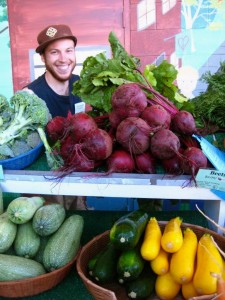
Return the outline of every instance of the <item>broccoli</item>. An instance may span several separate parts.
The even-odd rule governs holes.
[[[38,132],[36,131],[32,131],[27,134],[26,142],[31,148],[35,148],[37,146],[41,143],[41,139]]]
[[[10,103],[13,108],[14,115],[8,127],[4,130],[0,132],[0,145],[6,144],[12,140],[23,137],[27,135],[27,130],[30,129],[35,130],[40,127],[40,128],[44,128],[47,124],[51,117],[49,111],[45,102],[35,94],[32,94],[27,91],[23,90],[24,91],[19,91],[14,94],[10,99]]]
[[[16,139],[11,148],[14,154],[14,156],[18,156],[23,154],[31,150],[32,148],[23,140],[18,139],[17,141]]]
[[[2,131],[6,128],[7,128],[9,123],[11,120],[13,116],[13,111],[9,104],[9,103],[6,97],[2,95],[0,95],[0,131]]]

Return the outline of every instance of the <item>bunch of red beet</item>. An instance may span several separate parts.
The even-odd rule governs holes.
[[[80,113],[73,115],[69,114],[66,118],[60,117],[56,117],[51,120],[46,127],[48,135],[51,141],[60,141],[60,154],[65,162],[62,171],[66,173],[78,171],[93,171],[96,167],[103,163],[107,165],[107,174],[112,172],[129,173],[135,172],[144,173],[155,173],[157,164],[162,164],[166,173],[175,174],[190,174],[194,176],[200,168],[207,168],[208,161],[196,141],[192,138],[192,134],[197,133],[194,117],[188,112],[178,110],[172,103],[168,111],[168,100],[165,106],[161,102],[157,104],[157,95],[154,95],[154,99],[148,99],[147,95],[138,84],[131,83],[119,86],[112,95],[112,110],[109,116],[110,132],[100,128],[92,117],[86,113]]]

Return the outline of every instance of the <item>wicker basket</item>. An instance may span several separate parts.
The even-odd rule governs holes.
[[[29,278],[20,280],[0,282],[0,296],[5,297],[12,298],[16,298],[32,296],[36,295],[51,289],[61,282],[66,276],[74,265],[77,258],[79,251],[76,256],[67,264],[63,267],[57,270],[38,276],[33,278]]]
[[[94,238],[83,247],[77,259],[76,265],[78,273],[87,289],[94,298],[96,300],[128,300],[125,289],[117,283],[113,283],[102,285],[101,286],[92,281],[88,275],[87,265],[89,260],[101,250],[106,245],[109,240],[109,230],[99,235]],[[198,239],[205,233],[210,233],[221,248],[221,249],[225,250],[225,237],[215,232],[205,228],[193,224],[183,223],[181,227],[183,228],[190,227],[197,234]],[[168,221],[159,221],[160,228],[163,230]],[[158,299],[157,296],[153,296],[149,299]],[[175,299],[182,299],[184,298],[180,295]]]
[[[43,143],[41,142],[40,144],[31,150],[23,154],[9,159],[1,160],[0,161],[0,165],[2,165],[3,169],[14,170],[21,170],[27,167],[33,163],[39,156],[41,153],[43,149]]]

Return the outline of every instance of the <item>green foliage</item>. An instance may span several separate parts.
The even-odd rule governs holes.
[[[211,72],[207,72],[202,76],[201,80],[205,82],[208,85],[206,91],[201,93],[201,94],[193,99],[192,100],[194,107],[194,114],[196,121],[198,125],[204,128],[205,125],[209,123],[216,126],[220,129],[225,129],[225,120],[224,116],[225,106],[225,62],[221,62],[220,67],[216,73],[212,74]]]
[[[176,71],[174,66],[165,61],[157,67],[153,65],[146,65],[143,75],[139,68],[140,64],[139,59],[127,53],[114,33],[110,31],[109,40],[112,52],[112,58],[107,60],[105,53],[97,54],[95,57],[91,56],[84,61],[83,68],[80,75],[80,79],[74,83],[73,90],[73,94],[77,95],[84,101],[100,111],[109,112],[111,111],[111,96],[117,87],[125,83],[138,83],[144,90],[149,98],[152,98],[151,88],[154,86],[157,91],[163,94],[163,95],[181,106],[187,99],[179,94],[178,88],[173,83],[176,78],[177,71]]]

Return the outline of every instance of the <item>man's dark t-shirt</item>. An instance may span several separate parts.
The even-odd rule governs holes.
[[[53,117],[57,116],[61,116],[66,117],[69,111],[73,114],[75,113],[75,104],[81,102],[81,100],[79,97],[72,94],[73,87],[73,83],[79,79],[79,76],[77,75],[72,74],[72,75],[69,81],[69,96],[67,96],[59,95],[52,90],[47,83],[45,78],[45,74],[43,74],[35,80],[26,86],[26,87],[30,89],[39,97],[45,101],[52,116]]]

